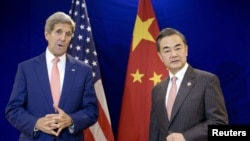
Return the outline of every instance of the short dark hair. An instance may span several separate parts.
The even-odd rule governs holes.
[[[184,43],[185,44],[187,45],[187,42],[185,37],[182,33],[177,30],[173,28],[163,28],[165,29],[161,30],[156,39],[157,49],[158,52],[160,52],[160,43],[161,39],[167,36],[175,35],[179,35]]]

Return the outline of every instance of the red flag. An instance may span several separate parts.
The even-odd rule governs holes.
[[[151,91],[154,86],[168,75],[166,68],[160,60],[157,54],[156,44],[155,40],[159,32],[158,24],[150,0],[140,0],[139,2],[138,11],[134,28],[132,41],[130,51],[124,91],[122,107],[120,117],[118,135],[118,141],[144,141],[148,140],[149,126],[150,113],[151,107]]]
[[[68,53],[75,57],[75,58],[83,61],[88,64],[92,66],[93,70],[92,75],[93,73],[94,81],[94,85],[98,101],[98,106],[99,112],[98,121],[92,126],[84,131],[84,140],[87,141],[114,141],[114,139],[110,118],[109,111],[107,105],[106,99],[102,83],[101,75],[99,66],[99,62],[97,57],[97,53],[95,47],[94,41],[93,40],[92,33],[86,6],[85,0],[72,0],[72,3],[70,11],[70,15],[75,22],[76,24],[76,29],[69,48]]]

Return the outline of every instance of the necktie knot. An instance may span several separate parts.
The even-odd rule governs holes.
[[[175,76],[174,75],[171,79],[172,84],[175,83],[176,83],[177,77]]]
[[[56,64],[61,60],[57,57],[55,57],[53,60],[53,64]]]

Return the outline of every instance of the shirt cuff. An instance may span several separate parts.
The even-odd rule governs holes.
[[[69,132],[72,134],[74,133],[74,123],[72,121],[72,125],[68,127]]]

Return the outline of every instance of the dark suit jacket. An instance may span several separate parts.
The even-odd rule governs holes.
[[[83,129],[84,129],[92,125],[97,121],[98,113],[97,100],[93,84],[92,72],[91,67],[75,59],[69,55],[66,55],[66,60],[65,73],[62,91],[60,99],[59,106],[65,112],[70,115],[74,123],[74,132],[73,134],[69,132],[68,128],[64,129],[59,137],[54,137],[39,131],[40,132],[33,132],[36,122],[39,118],[44,116],[55,112],[53,105],[52,94],[51,96],[50,86],[45,57],[45,53],[19,64],[13,88],[10,99],[6,107],[6,117],[11,124],[18,129],[21,133],[19,140],[22,141],[29,141],[33,140],[40,141],[50,141],[54,140],[61,141],[83,141]]]
[[[150,117],[150,122],[149,141],[166,141],[166,137],[172,132],[177,132],[182,133],[187,141],[207,141],[208,125],[228,124],[228,117],[221,88],[220,87],[219,80],[217,76],[208,72],[203,71],[195,69],[189,66],[185,74],[179,89],[173,108],[170,121],[168,120],[166,108],[165,103],[165,98],[168,85],[169,81],[169,77],[165,80],[161,82],[153,88],[152,93],[152,107]]]

